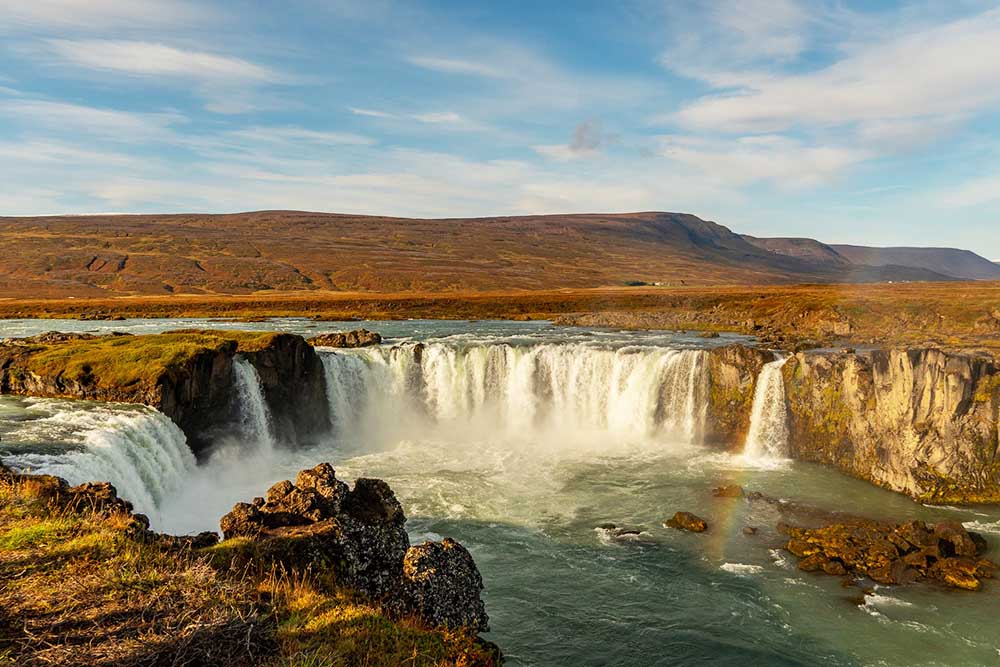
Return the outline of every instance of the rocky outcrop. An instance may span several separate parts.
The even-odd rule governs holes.
[[[795,458],[832,465],[854,476],[927,502],[1000,502],[1000,441],[997,427],[1000,408],[1000,369],[991,358],[955,354],[933,349],[897,351],[798,353],[782,368],[788,404],[791,455]]]
[[[312,337],[308,339],[309,343],[315,346],[343,348],[358,348],[381,344],[382,338],[380,334],[364,329],[360,329],[347,332],[339,332],[327,333]]]
[[[731,449],[738,449],[743,446],[750,424],[750,418],[757,380],[764,365],[773,360],[773,353],[740,345],[731,345],[708,351],[708,418],[706,422],[705,441]]]
[[[663,526],[681,530],[699,533],[704,532],[708,529],[708,525],[705,520],[689,512],[683,511],[678,511],[669,519],[663,522]]]
[[[239,503],[219,522],[225,539],[250,538],[255,543],[254,553],[291,569],[329,575],[341,586],[346,586],[384,604],[390,610],[401,615],[416,615],[432,626],[460,627],[476,632],[488,630],[488,617],[480,597],[483,586],[480,574],[467,550],[452,539],[410,547],[404,525],[407,518],[389,486],[378,479],[358,479],[352,489],[336,478],[334,468],[325,463],[299,473],[294,484],[286,480],[271,487],[264,498],[257,498],[251,503]]]
[[[146,404],[159,409],[185,432],[189,445],[196,454],[206,451],[219,435],[233,433],[241,417],[233,367],[238,354],[255,367],[274,425],[274,432],[288,443],[307,443],[312,436],[329,432],[324,366],[316,351],[302,337],[290,334],[257,335],[253,345],[242,345],[238,333],[188,330],[154,336],[129,336],[120,349],[116,347],[114,363],[133,357],[137,368],[127,381],[118,379],[115,373],[86,365],[71,370],[73,354],[58,363],[35,364],[36,355],[58,349],[58,345],[86,343],[100,346],[108,339],[84,334],[48,334],[28,339],[11,339],[0,343],[0,393]],[[159,341],[168,338],[182,350],[177,360],[163,362]]]
[[[951,587],[969,590],[980,590],[983,579],[992,577],[997,565],[981,557],[987,549],[986,541],[977,534],[967,532],[960,523],[944,522],[929,526],[920,520],[897,524],[864,520],[857,521],[833,524],[814,529],[786,527],[785,531],[790,538],[784,548],[800,558],[799,569],[810,572],[821,571],[831,575],[849,575],[868,578],[882,585],[904,584],[925,581],[936,581]]]

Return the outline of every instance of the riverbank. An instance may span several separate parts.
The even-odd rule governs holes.
[[[139,515],[106,484],[89,484],[72,488],[56,477],[12,474],[0,469],[0,664],[212,664],[304,667],[308,665],[363,664],[375,667],[459,665],[491,667],[500,663],[496,649],[476,638],[475,630],[458,625],[437,628],[412,613],[391,613],[378,600],[336,582],[335,571],[318,567],[318,562],[286,560],[288,566],[277,570],[264,554],[295,554],[295,538],[286,537],[279,547],[264,548],[261,541],[244,537],[218,543],[214,532],[186,538],[149,532],[146,519]],[[355,521],[356,533],[378,530]],[[354,557],[373,559],[374,554],[363,553]],[[351,522],[345,515],[334,521]],[[398,564],[402,578],[402,554]]]
[[[791,348],[797,345],[933,345],[954,350],[980,350],[995,354],[1000,352],[1000,283],[990,282],[843,285],[679,287],[651,287],[520,291],[355,293],[331,292],[264,293],[251,295],[172,295],[168,297],[136,297],[27,300],[0,300],[0,318],[50,318],[91,319],[197,317],[254,320],[270,317],[313,317],[320,320],[376,319],[551,319],[561,323],[592,327],[740,332],[762,336],[778,347]]]

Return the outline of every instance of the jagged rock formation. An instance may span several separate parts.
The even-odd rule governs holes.
[[[488,617],[480,597],[483,581],[470,555],[459,543],[447,539],[440,543],[428,542],[411,548],[404,526],[406,518],[398,501],[385,481],[359,478],[352,489],[336,478],[334,470],[327,462],[299,473],[294,484],[286,480],[271,487],[264,498],[257,498],[251,503],[239,503],[219,522],[225,539],[243,537],[253,539],[256,553],[294,570],[331,573],[336,582],[382,602],[397,614],[415,614],[431,625],[467,629],[475,632],[488,631]]]
[[[929,502],[1000,502],[1000,441],[997,428],[1000,405],[1000,369],[991,358],[960,355],[929,349],[861,352],[801,353],[789,360],[783,370],[789,408],[792,457],[832,465],[852,475]]]
[[[357,348],[380,344],[382,342],[382,338],[380,334],[364,329],[359,329],[347,332],[337,332],[321,334],[308,339],[309,343],[315,346],[343,348]]]
[[[815,529],[786,527],[785,531],[790,538],[784,548],[800,558],[799,569],[806,571],[822,571],[831,575],[863,576],[883,585],[903,584],[921,581],[938,581],[948,586],[968,590],[980,590],[983,579],[992,577],[997,565],[981,557],[987,549],[986,541],[977,534],[967,532],[960,523],[947,521],[930,526],[921,521],[898,524],[864,520],[834,524]]]

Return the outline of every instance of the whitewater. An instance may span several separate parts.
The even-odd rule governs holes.
[[[300,333],[365,326],[383,333],[385,345],[357,350],[321,350],[332,431],[310,447],[282,448],[253,366],[239,359],[234,368],[240,421],[200,463],[194,460],[179,429],[152,408],[0,396],[0,456],[8,465],[61,475],[75,482],[107,478],[162,530],[182,533],[213,528],[233,503],[261,494],[269,485],[319,461],[331,461],[344,479],[370,475],[387,479],[405,506],[412,541],[452,535],[470,548],[483,574],[493,633],[513,665],[674,665],[678,664],[857,665],[991,664],[1000,644],[986,610],[1000,603],[994,591],[968,597],[929,589],[883,590],[859,607],[834,579],[802,574],[781,552],[774,526],[781,517],[771,505],[711,497],[711,487],[730,483],[819,507],[901,519],[956,519],[996,526],[1000,513],[988,511],[972,516],[957,508],[926,507],[827,469],[791,461],[781,370],[786,359],[776,357],[759,376],[749,431],[742,451],[724,452],[708,441],[707,348],[743,340],[733,336],[714,341],[671,332],[592,331],[540,323],[456,322],[321,323],[292,319],[250,324],[181,320],[102,323],[13,321],[3,335],[30,335],[40,328],[151,331],[194,326],[284,330]],[[699,537],[662,528],[660,521],[681,508],[706,516],[711,531]],[[637,539],[618,540],[595,527],[608,523],[639,529]],[[760,529],[753,538],[742,534],[745,525]]]

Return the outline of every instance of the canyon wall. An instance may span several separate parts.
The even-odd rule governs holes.
[[[783,368],[788,406],[791,455],[798,459],[832,465],[851,475],[926,502],[1000,502],[1000,457],[997,425],[1000,402],[1000,370],[992,358],[960,355],[935,349],[898,349],[863,352],[811,352],[795,354]]]

